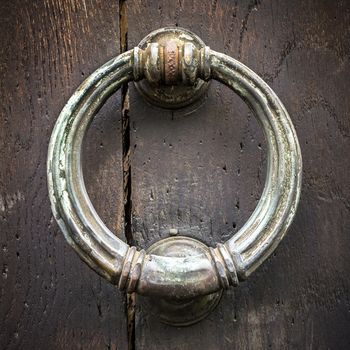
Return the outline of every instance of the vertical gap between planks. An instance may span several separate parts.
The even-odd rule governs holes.
[[[124,231],[127,243],[131,245],[134,245],[131,222],[132,218],[131,181],[130,146],[130,120],[128,112],[129,112],[129,97],[128,84],[123,84],[121,91],[122,133],[123,173],[123,191],[124,213]],[[128,346],[128,350],[135,350],[135,293],[131,294],[126,294],[126,308],[127,326]],[[119,29],[120,53],[124,52],[128,50],[128,32],[127,9],[126,0],[119,0]]]

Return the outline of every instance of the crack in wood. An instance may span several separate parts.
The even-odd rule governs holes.
[[[251,14],[254,10],[258,10],[257,9],[260,4],[260,0],[253,0],[248,6],[248,8],[241,25],[239,39],[239,47],[238,58],[241,59],[242,53],[242,49],[244,36],[246,31],[247,31],[248,21]]]
[[[122,133],[123,175],[123,186],[124,208],[124,232],[127,243],[134,246],[134,239],[132,233],[131,220],[132,222],[131,177],[130,150],[130,119],[128,114],[129,110],[129,95],[128,84],[124,84],[121,90],[122,126]],[[126,294],[126,308],[127,326],[128,350],[135,350],[135,293],[130,294]],[[120,53],[124,52],[128,50],[128,31],[127,8],[126,0],[119,0],[119,24],[120,46]]]

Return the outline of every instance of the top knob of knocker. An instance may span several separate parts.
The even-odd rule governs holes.
[[[152,85],[178,85],[182,84],[187,85],[194,85],[199,77],[204,80],[210,79],[209,47],[205,46],[199,50],[192,42],[185,42],[173,39],[165,43],[164,46],[156,42],[148,44],[145,50],[135,48],[134,53],[134,72],[136,80],[144,78]]]
[[[144,39],[140,43],[138,47],[134,48],[134,80],[137,81],[136,86],[140,93],[151,103],[166,108],[178,108],[191,104],[202,97],[207,90],[210,74],[209,47],[205,46],[202,40],[190,31],[178,27],[174,28],[170,27],[158,30],[151,33]]]

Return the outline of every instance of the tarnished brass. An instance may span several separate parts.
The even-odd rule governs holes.
[[[138,46],[141,50],[140,53],[142,57],[138,61],[140,65],[139,71],[143,71],[145,79],[135,83],[136,88],[147,101],[160,107],[171,109],[178,109],[194,103],[204,97],[209,83],[203,80],[199,79],[198,70],[200,63],[200,49],[205,48],[204,42],[195,34],[185,29],[177,27],[163,28],[150,33],[142,40]]]
[[[238,285],[238,280],[244,280],[266,260],[282,240],[295,214],[299,199],[301,186],[302,163],[299,143],[291,120],[284,106],[269,86],[257,75],[241,63],[230,57],[207,48],[198,37],[184,29],[164,28],[152,33],[137,47],[112,59],[88,77],[72,96],[62,111],[53,130],[49,146],[47,168],[49,194],[54,215],[68,242],[91,268],[121,289],[158,300],[160,317],[165,322],[178,325],[190,324],[201,319],[215,307],[223,289]],[[265,187],[256,209],[243,227],[225,243],[210,247],[192,239],[178,236],[157,243],[147,252],[131,247],[121,240],[106,227],[96,212],[86,191],[82,173],[81,157],[82,143],[93,118],[109,96],[127,82],[138,81],[138,89],[151,102],[172,108],[183,106],[198,99],[207,90],[207,82],[211,78],[226,84],[248,104],[261,124],[267,140],[268,157]],[[176,227],[170,234],[176,234]]]
[[[187,326],[197,322],[205,317],[216,307],[220,300],[222,294],[222,290],[214,293],[202,296],[183,298],[178,298],[175,290],[166,297],[156,297],[142,298],[143,304],[149,312],[157,316],[162,322],[177,326]],[[188,237],[180,236],[176,236],[158,241],[147,250],[148,255],[162,256],[170,258],[186,258],[201,255],[206,255],[210,256],[209,248],[204,244],[197,240]],[[157,281],[157,284],[164,283],[169,283],[172,277],[168,275],[166,280]],[[196,276],[190,276],[196,281]],[[190,289],[187,295],[191,295]],[[174,285],[176,283],[170,282]]]

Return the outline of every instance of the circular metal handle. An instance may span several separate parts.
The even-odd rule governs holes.
[[[83,83],[71,97],[59,116],[50,140],[47,165],[49,194],[55,218],[69,243],[86,263],[102,276],[123,289],[145,295],[184,299],[216,292],[248,277],[275,249],[283,237],[295,214],[300,194],[302,162],[297,136],[287,111],[272,89],[257,75],[243,64],[224,54],[216,52],[206,46],[196,45],[186,37],[182,37],[176,46],[170,44],[162,47],[157,43],[148,43],[145,50],[137,47],[114,58],[98,69]],[[91,121],[108,97],[129,81],[139,81],[145,78],[149,84],[174,84],[179,81],[188,84],[216,79],[229,87],[241,97],[254,112],[264,131],[267,141],[268,156],[266,182],[261,198],[255,210],[244,226],[224,244],[219,244],[214,248],[180,238],[189,245],[188,255],[172,254],[165,256],[155,250],[150,253],[129,246],[113,234],[102,222],[91,203],[84,184],[81,160],[82,143]],[[174,34],[178,35],[179,29],[166,29]],[[170,58],[164,60],[164,51]]]

